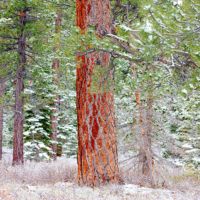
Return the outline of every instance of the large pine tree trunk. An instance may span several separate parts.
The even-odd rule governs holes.
[[[19,63],[16,74],[16,79],[15,100],[15,105],[14,126],[14,131],[13,152],[13,165],[19,164],[23,164],[24,160],[23,155],[23,133],[24,113],[23,109],[24,103],[24,98],[23,94],[24,90],[24,84],[23,82],[25,77],[25,73],[26,57],[25,53],[26,37],[24,31],[26,23],[26,11],[24,10],[19,13],[20,20],[21,30],[18,40]]]
[[[3,129],[3,103],[1,102],[4,95],[5,89],[5,82],[4,78],[1,78],[0,76],[0,161],[2,158],[2,145]]]
[[[78,127],[78,171],[77,180],[78,184],[84,184],[92,186],[107,182],[118,182],[118,162],[116,142],[116,129],[114,111],[113,77],[113,71],[109,68],[110,60],[110,54],[103,52],[95,52],[78,57],[79,65],[77,68],[77,80],[76,84],[77,90],[77,105]],[[100,38],[104,36],[105,33],[110,33],[111,25],[110,0],[76,0],[77,18],[77,26],[81,28],[84,34],[88,25],[96,26],[96,33]]]
[[[58,105],[59,97],[57,93],[56,96],[53,101],[53,106],[51,120],[51,125],[52,133],[51,137],[52,141],[52,149],[53,153],[52,157],[55,161],[57,157],[57,138],[58,120],[58,116],[57,118],[58,112]],[[54,59],[52,67],[54,71],[54,83],[57,87],[59,83],[59,74],[58,70],[60,65],[60,61],[58,59]],[[56,26],[56,33],[59,33],[61,25],[62,17],[61,13],[57,13]],[[55,53],[58,47],[55,47],[54,49]]]

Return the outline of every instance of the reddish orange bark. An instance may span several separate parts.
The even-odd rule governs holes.
[[[23,94],[24,90],[24,83],[23,83],[25,76],[26,55],[25,53],[26,41],[25,29],[26,21],[26,12],[27,11],[23,10],[20,12],[24,15],[20,15],[20,20],[21,30],[20,34],[18,38],[18,46],[19,60],[19,64],[16,73],[16,79],[15,100],[15,106],[14,127],[14,131],[13,152],[13,165],[19,164],[23,164],[24,160],[23,155],[23,136],[24,112],[23,108],[24,104],[24,98]]]
[[[50,116],[51,122],[51,126],[52,134],[50,136],[52,140],[52,150],[53,154],[51,156],[55,161],[57,157],[57,137],[58,121],[58,115],[57,117],[58,111],[58,104],[59,98],[57,93],[56,96],[53,100],[53,104],[51,114],[52,112],[51,118]],[[60,61],[58,60],[54,60],[53,62],[53,66],[51,67],[55,70],[54,72],[55,76],[54,80],[54,84],[57,85],[59,84],[59,74],[57,70],[58,70],[60,65]]]
[[[54,160],[56,160],[57,156],[57,141],[58,117],[57,118],[58,110],[58,105],[59,97],[57,93],[56,96],[53,101],[52,113],[51,120],[51,125],[52,133],[50,137],[51,137],[52,141],[52,148],[53,154],[51,155]],[[54,71],[54,83],[57,87],[59,83],[59,74],[58,70],[60,66],[60,61],[58,59],[54,59],[52,67]],[[59,33],[59,30],[61,26],[62,21],[62,17],[61,13],[57,13],[56,24],[56,33]],[[58,47],[55,47],[54,50],[55,53]]]
[[[77,68],[77,80],[76,84],[77,90],[77,105],[78,127],[78,171],[77,180],[78,184],[86,184],[92,186],[107,182],[118,182],[118,161],[116,143],[116,129],[114,111],[114,98],[112,81],[113,79],[113,72],[108,70],[110,59],[110,54],[103,52],[96,52],[81,56],[78,57],[79,65]],[[104,36],[105,33],[110,33],[111,23],[110,1],[108,0],[101,1],[97,0],[76,0],[77,18],[77,26],[80,27],[84,34],[88,25],[96,26],[96,33],[100,38]],[[105,73],[107,77],[105,79]]]
[[[2,144],[3,128],[3,104],[1,103],[3,95],[4,95],[5,89],[5,82],[4,78],[1,78],[0,76],[0,161],[2,158]]]

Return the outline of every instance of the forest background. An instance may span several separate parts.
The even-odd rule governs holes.
[[[102,51],[111,53],[111,67],[114,71],[115,108],[119,162],[123,167],[124,171],[132,169],[137,165],[136,159],[140,148],[141,132],[141,114],[144,118],[142,126],[146,128],[151,124],[152,153],[155,161],[159,163],[171,163],[176,166],[184,166],[193,170],[197,173],[200,167],[200,45],[200,5],[198,0],[178,0],[174,1],[144,0],[140,1],[134,0],[110,1],[111,5],[113,30],[111,34],[104,33],[105,37],[101,40],[95,33],[95,27],[90,26],[84,35],[76,25],[76,3],[72,0],[43,1],[35,0],[6,0],[0,2],[0,103],[1,107],[0,114],[0,132],[3,136],[1,147],[12,148],[15,128],[14,121],[16,114],[16,88],[19,83],[16,78],[20,73],[24,87],[23,94],[24,122],[23,130],[24,150],[24,160],[51,161],[55,155],[55,144],[57,149],[56,156],[76,157],[77,151],[77,124],[76,101],[76,77],[77,57],[81,52]],[[20,48],[24,51],[23,55],[19,53],[19,41],[26,40]],[[25,63],[19,72],[20,61]],[[53,137],[55,129],[57,134],[56,142]],[[150,123],[148,119],[149,110],[152,117]],[[97,68],[96,77],[100,73]],[[138,106],[138,94],[139,96],[140,106]],[[59,67],[55,64],[59,60]],[[25,13],[21,12],[26,7]],[[22,20],[26,14],[26,20]]]

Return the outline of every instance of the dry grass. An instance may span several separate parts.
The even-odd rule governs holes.
[[[68,181],[73,182],[75,178],[76,166],[76,161],[73,159],[67,159],[61,158],[54,162],[43,162],[39,163],[35,162],[27,162],[22,166],[17,166],[13,167],[11,166],[11,162],[7,160],[7,161],[4,160],[0,162],[0,184],[10,183],[14,183],[15,182],[21,184],[37,185],[46,184],[53,184],[57,182],[61,182]]]
[[[176,166],[171,163],[167,162],[155,162],[155,166],[153,172],[153,177],[155,181],[157,189],[158,188],[175,189],[182,190],[186,190],[190,189],[199,188],[200,190],[200,172],[199,170],[191,169],[184,169],[186,168]],[[140,164],[137,160],[133,160],[135,161],[130,162],[125,165],[120,167],[120,173],[125,183],[132,184],[141,185],[144,181],[148,182],[150,180],[145,180],[145,177],[142,177],[141,172],[141,162]]]
[[[131,167],[131,163],[128,164],[129,170],[125,167],[121,166],[120,169],[122,177],[125,181],[125,185],[109,185],[98,188],[80,187],[75,184],[75,179],[77,167],[75,159],[70,159],[62,158],[50,163],[44,162],[39,163],[35,162],[26,162],[24,166],[20,166],[12,167],[9,159],[0,162],[0,200],[79,200],[130,200],[200,200],[200,186],[199,175],[197,171],[186,171],[181,168],[177,168],[172,165],[164,165],[157,163],[155,166],[155,176],[157,179],[159,188],[155,189],[142,187],[139,186],[140,175],[136,167],[137,166],[132,164],[136,168],[129,168]]]
[[[177,190],[157,189],[145,188],[130,184],[128,185],[111,185],[103,186],[99,188],[79,187],[76,184],[63,182],[58,182],[60,183],[32,186],[12,183],[4,185],[0,190],[4,192],[2,196],[0,192],[0,199],[7,200],[199,200],[200,195],[200,191],[195,189],[196,190],[189,190],[183,191]]]

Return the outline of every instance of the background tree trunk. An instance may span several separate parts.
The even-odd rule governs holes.
[[[57,118],[58,112],[58,105],[59,97],[57,93],[56,96],[53,101],[51,121],[51,125],[52,133],[51,137],[52,141],[52,149],[53,153],[52,157],[55,161],[57,157],[57,138],[58,120],[58,116]],[[57,87],[59,83],[59,74],[58,70],[60,65],[60,61],[58,59],[54,59],[52,67],[54,71],[54,83]],[[62,16],[61,13],[57,13],[56,26],[56,31],[54,32],[59,33],[60,31],[61,24],[62,20]],[[54,50],[55,53],[58,47],[55,47]]]
[[[143,116],[143,111],[142,106],[140,100],[140,96],[139,91],[136,90],[135,94],[136,98],[136,102],[138,107],[139,114],[140,132],[141,137],[139,142],[140,148],[139,156],[142,170],[143,179],[142,177],[141,185],[149,185],[154,188],[155,184],[153,176],[153,171],[154,165],[152,149],[151,144],[152,121],[152,106],[153,102],[152,95],[152,91],[148,91],[147,103],[146,116],[146,122],[144,117]],[[133,65],[132,68],[135,81],[137,79],[135,67]],[[152,84],[151,80],[148,84]]]
[[[153,116],[153,92],[152,85],[153,87],[152,78],[150,77],[148,82],[149,90],[148,88],[147,100],[146,117],[146,131],[147,143],[146,143],[148,151],[150,152],[150,157],[148,158],[149,162],[146,173],[149,176],[150,184],[153,188],[155,186],[155,182],[153,174],[154,166],[155,165],[154,160],[152,148],[152,134]],[[152,69],[153,68],[149,67],[148,66],[149,74]]]
[[[24,160],[23,155],[23,128],[24,116],[23,112],[24,100],[23,91],[24,93],[24,83],[23,83],[25,76],[26,54],[25,56],[26,37],[24,31],[26,23],[26,10],[24,10],[19,13],[21,29],[21,32],[18,39],[18,52],[20,56],[19,61],[19,63],[16,74],[16,80],[15,101],[15,106],[14,127],[14,131],[13,152],[13,165],[19,164],[23,164]]]
[[[150,90],[148,92],[147,102],[146,117],[146,137],[147,137],[146,141],[147,141],[146,143],[148,151],[149,153],[150,151],[150,155],[149,157],[146,161],[147,165],[146,163],[146,170],[145,175],[146,173],[149,178],[150,184],[153,188],[155,185],[155,181],[153,176],[154,162],[152,148],[152,132],[153,114],[153,98],[152,94],[153,92],[154,91]],[[148,83],[152,85],[152,81],[151,81]],[[148,160],[150,161],[147,161]]]
[[[1,101],[4,95],[5,91],[5,79],[2,77],[0,77],[0,160],[2,160],[2,152],[3,136],[3,123],[4,119],[3,108],[3,103],[2,105]],[[6,8],[6,6],[7,0],[3,0],[3,7]],[[1,68],[3,70],[5,66],[6,65],[2,65]]]
[[[77,68],[77,80],[76,84],[77,94],[77,105],[78,127],[78,171],[77,180],[78,184],[97,185],[107,182],[118,182],[118,162],[116,142],[116,129],[114,111],[113,75],[113,71],[109,68],[110,60],[110,54],[103,52],[95,52],[82,56],[78,56],[79,65]],[[97,0],[76,0],[77,18],[77,26],[79,26],[84,34],[88,25],[96,26],[96,34],[101,38],[107,33],[111,33],[111,20],[110,1],[108,0],[101,1]]]
[[[3,103],[1,102],[5,92],[5,82],[4,78],[1,78],[0,76],[0,161],[2,158],[2,146],[3,130]]]

